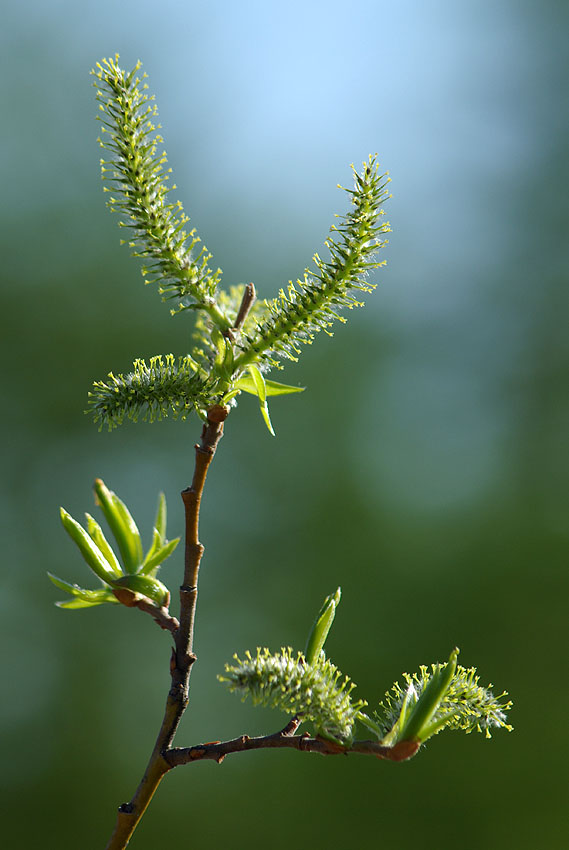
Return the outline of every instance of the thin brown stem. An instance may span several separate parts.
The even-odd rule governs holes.
[[[232,329],[239,331],[242,327],[256,299],[256,291],[253,283],[248,283],[245,287],[240,307],[234,324]]]
[[[135,603],[135,607],[144,612],[149,614],[161,628],[175,634],[179,627],[179,621],[175,617],[171,615],[166,607],[159,607],[143,597]]]
[[[172,675],[172,690],[178,689],[180,701],[184,704],[184,709],[187,704],[190,670],[195,658],[193,651],[194,625],[197,600],[199,568],[204,549],[199,540],[199,515],[203,490],[208,470],[223,432],[223,423],[228,413],[227,407],[217,406],[208,411],[208,422],[203,426],[201,443],[195,445],[195,461],[194,474],[191,486],[182,492],[185,511],[185,554],[184,577],[180,592],[180,627],[175,636],[176,656],[175,668]]]
[[[333,755],[357,753],[398,762],[409,759],[418,751],[420,744],[414,741],[404,741],[393,747],[384,746],[375,741],[355,741],[349,746],[344,746],[323,738],[306,735],[296,735],[289,731],[291,723],[285,729],[271,735],[252,738],[246,735],[224,742],[212,742],[187,748],[174,748],[164,755],[171,768],[207,759],[222,762],[227,755],[244,751],[271,748],[290,748],[305,752],[315,752],[325,755]]]
[[[208,470],[223,432],[223,424],[228,412],[226,407],[216,406],[208,411],[207,422],[203,428],[200,443],[195,446],[195,467],[191,486],[182,492],[185,514],[185,526],[186,530],[184,576],[180,592],[180,624],[173,633],[175,645],[170,663],[171,685],[167,700],[163,721],[144,775],[132,800],[119,807],[115,829],[105,850],[124,850],[155,792],[162,778],[173,766],[166,758],[181,718],[188,704],[189,681],[192,665],[196,657],[193,652],[193,638],[199,568],[204,549],[199,540],[199,514],[203,490]],[[169,627],[163,617],[161,625]]]

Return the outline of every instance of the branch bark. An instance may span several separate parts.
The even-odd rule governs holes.
[[[375,741],[354,741],[351,746],[344,747],[326,739],[291,733],[285,729],[271,735],[252,738],[246,735],[224,742],[212,742],[186,748],[173,748],[164,756],[171,768],[207,759],[222,762],[227,755],[244,751],[268,748],[290,748],[305,752],[316,752],[322,755],[347,755],[353,753],[372,755],[378,758],[397,762],[406,760],[415,755],[421,745],[417,741],[403,741],[393,747],[384,746]]]
[[[131,801],[120,806],[114,831],[105,850],[124,850],[163,777],[173,767],[166,758],[181,718],[188,704],[189,682],[192,665],[196,658],[193,650],[194,626],[199,568],[204,549],[199,540],[199,515],[203,490],[208,470],[223,432],[223,424],[228,412],[227,407],[215,406],[208,411],[206,423],[203,428],[200,443],[195,445],[195,467],[191,486],[182,492],[185,514],[185,546],[184,577],[180,592],[180,624],[175,631],[171,628],[175,642],[170,663],[171,683],[162,724],[144,775]],[[164,621],[161,625],[168,627]]]
[[[232,330],[239,331],[242,327],[256,299],[256,291],[253,283],[248,283],[245,288],[240,307],[234,324]]]
[[[159,607],[150,600],[144,597],[140,597],[136,598],[138,594],[131,594],[136,599],[127,607],[135,607],[144,612],[149,614],[162,629],[175,634],[179,627],[179,621],[169,613],[168,607]],[[121,593],[130,592],[123,588]]]

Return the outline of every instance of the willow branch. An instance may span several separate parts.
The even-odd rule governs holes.
[[[181,493],[185,510],[185,563],[183,584],[180,589],[180,627],[175,636],[177,676],[173,678],[173,685],[181,688],[181,700],[187,702],[190,669],[195,659],[193,652],[193,641],[199,567],[205,547],[199,542],[199,515],[203,490],[208,470],[223,432],[223,423],[228,414],[227,407],[215,406],[208,411],[208,421],[203,427],[201,443],[195,445],[195,465],[192,485]]]
[[[212,742],[186,748],[173,748],[164,755],[171,768],[207,759],[221,763],[228,754],[268,748],[287,748],[305,752],[314,752],[324,755],[347,755],[353,753],[368,755],[397,762],[406,760],[415,755],[420,746],[419,742],[413,741],[401,742],[393,747],[384,746],[373,740],[355,741],[349,746],[344,747],[324,738],[299,735],[287,731],[291,724],[283,730],[270,735],[252,738],[246,735],[224,742]],[[296,718],[292,721],[293,729],[299,725]]]
[[[167,700],[163,721],[144,775],[131,801],[120,806],[118,811],[116,825],[106,850],[124,850],[163,777],[173,767],[166,758],[181,718],[188,704],[189,681],[192,665],[196,658],[193,652],[193,637],[199,567],[204,548],[199,541],[199,514],[203,490],[208,470],[223,432],[223,423],[228,413],[227,408],[215,406],[208,411],[207,423],[203,427],[200,443],[195,446],[195,467],[191,486],[181,493],[184,505],[186,538],[185,545],[184,578],[180,591],[180,626],[173,633],[175,645],[170,662],[171,685]]]

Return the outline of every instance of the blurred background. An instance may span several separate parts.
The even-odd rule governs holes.
[[[188,350],[192,332],[189,313],[173,318],[120,243],[117,219],[106,211],[100,182],[95,99],[88,72],[99,58],[119,52],[124,68],[142,59],[157,100],[178,195],[229,284],[253,280],[262,296],[272,296],[320,251],[335,213],[345,211],[349,166],[376,152],[391,175],[393,197],[385,206],[393,228],[378,289],[331,339],[322,335],[281,378],[308,391],[271,404],[277,439],[271,438],[249,396],[231,416],[204,497],[201,537],[207,548],[201,575],[191,707],[177,737],[178,745],[277,730],[286,718],[239,702],[215,681],[234,651],[291,644],[300,649],[323,597],[341,584],[344,596],[326,649],[373,705],[402,671],[445,658],[456,643],[462,661],[514,698],[514,734],[438,736],[409,764],[395,765],[361,757],[327,759],[290,752],[257,752],[179,769],[167,777],[130,846],[143,850],[189,841],[196,848],[414,846],[475,850],[567,848],[566,727],[569,705],[566,652],[569,531],[567,253],[567,4],[480,0],[420,2],[189,2],[30,0],[5,6],[0,36],[3,104],[0,316],[3,372],[1,509],[5,558],[1,577],[2,641],[3,832],[6,847],[103,848],[120,802],[131,798],[159,727],[168,683],[169,639],[145,616],[112,605],[79,613],[59,610],[45,571],[85,584],[90,575],[58,523],[59,504],[76,516],[93,509],[91,482],[98,475],[130,505],[147,539],[160,488],[168,495],[170,537],[182,533],[181,489],[189,483],[198,420],[131,425],[100,434],[83,412],[92,380],[130,369],[133,357]],[[182,559],[177,553],[160,574],[175,589]]]

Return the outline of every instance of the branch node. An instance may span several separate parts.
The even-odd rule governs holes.
[[[229,410],[228,406],[216,404],[207,410],[207,419],[210,424],[219,425],[224,422],[229,414]],[[216,450],[212,447],[208,447],[211,454]]]
[[[329,750],[333,753],[343,754],[347,754],[346,747],[329,739],[330,738],[325,738],[317,734],[314,738],[318,741],[324,743]],[[303,737],[307,737],[307,733],[304,733]]]
[[[133,806],[131,802],[126,802],[121,804],[118,808],[118,812],[122,814],[131,814],[133,810]]]
[[[279,734],[282,737],[290,737],[294,735],[300,725],[302,721],[298,716],[294,716],[289,722],[281,731]]]

